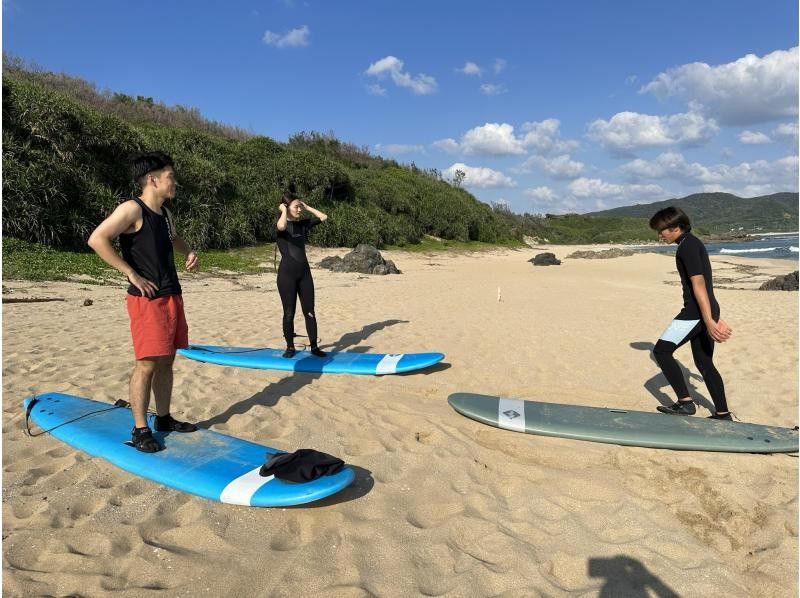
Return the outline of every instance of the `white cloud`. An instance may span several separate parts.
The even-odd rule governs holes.
[[[509,177],[498,171],[489,168],[481,167],[472,167],[462,163],[455,163],[445,170],[443,174],[451,179],[455,177],[456,170],[466,173],[463,182],[464,186],[482,188],[508,188],[515,187],[516,183]]]
[[[424,153],[424,148],[422,145],[400,144],[375,144],[376,151],[395,155],[419,152],[420,153]]]
[[[481,77],[483,71],[477,64],[473,62],[467,61],[463,67],[455,70],[466,75]]]
[[[308,46],[310,43],[309,39],[310,33],[309,27],[305,25],[300,28],[291,30],[284,34],[280,34],[269,31],[266,31],[263,37],[263,43],[280,48],[289,47],[299,47]]]
[[[675,152],[667,152],[650,161],[640,159],[634,160],[622,166],[621,170],[637,181],[657,179],[674,179],[687,186],[701,185],[703,189],[724,190],[739,194],[754,186],[766,186],[777,191],[796,190],[798,178],[798,157],[793,155],[773,161],[759,160],[752,162],[745,162],[732,166],[721,164],[706,166],[696,162],[688,163],[682,154]]]
[[[539,156],[533,156],[524,162],[519,170],[521,172],[529,172],[532,167],[537,167],[552,177],[558,179],[574,179],[580,177],[583,173],[585,168],[585,164],[581,162],[573,160],[568,153],[551,158]]]
[[[551,203],[557,199],[557,194],[549,187],[543,186],[532,188],[528,188],[523,192],[525,196],[538,202],[545,203]]]
[[[754,184],[750,185],[736,186],[721,184],[714,184],[704,185],[698,192],[704,192],[708,193],[717,192],[730,193],[745,198],[769,195],[787,191],[787,187],[772,183],[766,183],[764,184]]]
[[[640,185],[636,184],[622,184],[612,183],[595,178],[582,177],[571,182],[567,187],[570,193],[577,198],[584,199],[589,198],[599,200],[605,199],[624,200],[636,199],[637,201],[662,197],[667,194],[663,188],[655,184]]]
[[[507,92],[507,87],[503,84],[491,84],[487,83],[480,86],[480,90],[483,94],[491,96],[495,95],[499,95]]]
[[[485,125],[473,128],[464,134],[460,145],[463,152],[469,155],[493,155],[493,156],[522,154],[524,151],[521,141],[514,136],[514,127],[506,123],[486,123]]]
[[[790,123],[784,123],[775,128],[772,132],[773,135],[778,138],[787,140],[796,144],[798,140],[798,122],[792,122]]]
[[[386,88],[377,83],[375,84],[370,84],[366,86],[367,92],[373,95],[384,96],[388,93],[387,92]]]
[[[436,141],[432,143],[433,146],[445,152],[453,154],[459,151],[460,147],[457,141],[451,138],[445,138]]]
[[[760,145],[772,143],[771,138],[762,132],[756,132],[747,130],[740,133],[739,137],[740,143],[751,145]]]
[[[398,86],[408,88],[414,93],[418,95],[425,95],[433,93],[437,90],[437,81],[432,77],[424,74],[420,74],[413,76],[403,70],[404,65],[403,61],[393,56],[387,56],[373,63],[365,72],[368,75],[382,78],[389,76],[394,83]]]
[[[747,125],[798,115],[798,46],[787,50],[778,50],[761,57],[749,54],[733,62],[715,66],[697,62],[670,69],[659,75],[639,91],[652,93],[661,99],[673,96],[679,96],[702,106],[702,111],[725,125]]]
[[[666,152],[661,154],[654,160],[635,159],[622,166],[621,170],[636,180],[641,179],[652,179],[674,177],[680,173],[683,179],[687,176],[686,163],[682,154],[678,152]]]
[[[560,136],[560,120],[551,118],[542,121],[534,122],[526,122],[522,124],[522,129],[525,134],[521,141],[523,146],[527,149],[533,150],[536,154],[545,155],[555,153],[568,153],[576,149],[579,145],[577,141],[571,140],[563,140]]]
[[[523,136],[515,135],[513,125],[506,123],[488,123],[471,129],[464,134],[459,142],[451,138],[436,141],[433,145],[439,149],[452,153],[460,151],[469,155],[479,155],[502,156],[527,154],[530,150],[539,155],[566,154],[580,146],[577,141],[560,139],[560,122],[556,119],[548,119],[540,122],[526,122],[522,124]],[[525,168],[518,169],[521,172],[526,172]],[[532,164],[527,164],[527,172]]]
[[[628,85],[632,85],[636,83],[638,79],[637,75],[628,75],[630,76],[626,77],[625,82]]]
[[[505,70],[507,66],[507,61],[501,58],[497,58],[494,62],[492,67],[494,74],[499,74]]]
[[[707,142],[719,129],[714,120],[708,120],[697,112],[691,112],[665,116],[650,115],[626,111],[615,114],[609,121],[597,119],[589,126],[589,137],[598,142],[611,151],[618,154],[628,154],[638,149],[680,144],[687,146],[700,145]]]

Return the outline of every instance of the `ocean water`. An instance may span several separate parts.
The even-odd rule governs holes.
[[[800,238],[798,233],[769,233],[762,235],[753,235],[751,241],[725,242],[709,242],[705,244],[710,255],[733,255],[751,258],[763,258],[793,260],[797,263],[799,256]],[[657,246],[641,247],[636,249],[645,251],[655,251],[674,252],[676,246],[661,244]]]

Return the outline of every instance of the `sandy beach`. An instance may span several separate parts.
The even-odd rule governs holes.
[[[329,350],[391,352],[442,351],[445,364],[416,374],[382,377],[300,374],[220,367],[176,358],[173,413],[207,428],[290,451],[306,446],[340,456],[356,468],[356,483],[334,497],[300,508],[259,509],[215,503],[143,480],[46,435],[30,438],[24,434],[23,397],[36,392],[58,391],[109,402],[125,397],[133,360],[123,286],[4,281],[4,297],[60,297],[65,301],[3,304],[3,595],[8,596],[415,596],[796,596],[798,592],[798,462],[796,456],[668,451],[539,437],[491,428],[458,415],[447,403],[448,394],[461,391],[589,406],[650,410],[674,398],[649,351],[682,303],[674,257],[650,253],[605,260],[563,259],[576,250],[602,247],[539,246],[564,260],[560,266],[534,267],[528,261],[539,249],[419,254],[384,252],[404,273],[379,277],[314,270],[321,346]],[[761,281],[797,269],[796,262],[714,256],[712,263],[722,316],[734,330],[732,341],[716,347],[715,361],[725,381],[730,408],[742,421],[792,427],[798,423],[798,293],[755,291]],[[191,343],[282,347],[280,304],[273,274],[228,277],[182,274]],[[686,346],[676,354],[688,371],[700,418],[712,405]],[[312,249],[310,262],[348,251]]]

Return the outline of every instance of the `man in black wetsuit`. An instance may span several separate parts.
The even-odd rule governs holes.
[[[675,415],[693,415],[696,411],[679,366],[673,355],[674,351],[686,342],[690,342],[694,361],[701,373],[715,406],[716,411],[709,419],[732,420],[728,409],[723,381],[712,360],[715,342],[724,342],[730,338],[732,330],[720,317],[720,308],[714,296],[711,266],[707,250],[701,241],[691,233],[690,219],[680,208],[668,207],[657,212],[648,223],[664,242],[677,244],[676,263],[682,285],[684,306],[656,343],[653,353],[657,362],[677,396],[678,401],[669,407],[657,406],[660,412]]]
[[[279,207],[280,215],[276,225],[276,242],[281,255],[281,260],[277,276],[277,285],[283,308],[283,333],[288,347],[282,356],[290,358],[296,354],[294,343],[294,320],[297,300],[299,296],[309,340],[311,354],[324,358],[327,354],[318,348],[317,326],[314,303],[314,285],[305,251],[305,241],[310,230],[328,219],[327,215],[309,206],[299,199],[291,191],[285,194]],[[310,219],[299,220],[300,213],[304,208],[313,215]]]

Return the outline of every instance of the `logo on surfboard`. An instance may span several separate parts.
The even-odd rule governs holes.
[[[519,413],[513,410],[509,409],[509,410],[503,412],[503,415],[510,419],[513,419],[517,417],[521,417]]]

